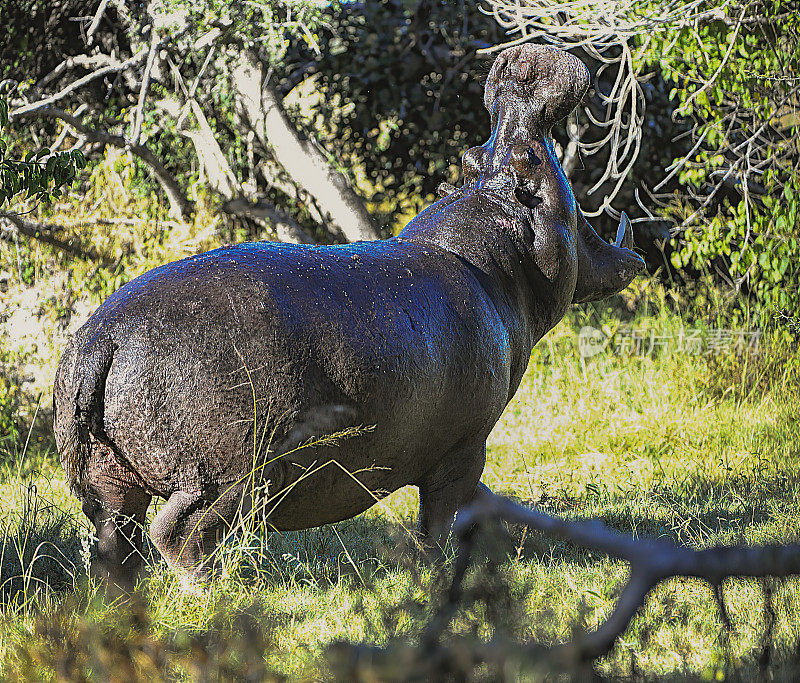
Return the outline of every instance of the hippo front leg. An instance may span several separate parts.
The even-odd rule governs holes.
[[[197,493],[177,491],[172,494],[153,520],[150,528],[152,540],[170,566],[185,571],[191,579],[203,581],[210,578],[213,564],[213,555],[220,542],[242,515],[248,512],[250,498],[244,495],[245,484],[239,483],[224,491],[216,498]]]
[[[461,507],[473,500],[480,486],[480,477],[485,466],[486,452],[485,440],[482,442],[450,451],[433,470],[429,471],[418,484],[420,493],[419,528],[425,542],[442,549],[447,541],[456,512]]]

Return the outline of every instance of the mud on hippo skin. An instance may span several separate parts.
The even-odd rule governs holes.
[[[247,497],[251,486],[269,484],[270,502],[265,521],[274,529],[302,529],[351,517],[370,507],[376,498],[411,483],[420,489],[420,529],[429,544],[444,542],[457,509],[481,493],[486,438],[517,389],[535,343],[560,320],[570,303],[598,298],[623,289],[644,265],[632,251],[630,225],[623,216],[616,245],[602,241],[583,217],[554,152],[549,128],[578,104],[588,84],[588,72],[577,58],[549,47],[524,45],[500,53],[486,81],[485,101],[493,127],[488,142],[465,153],[463,186],[442,188],[444,195],[392,239],[335,246],[252,243],[219,249],[156,268],[116,291],[92,316],[66,348],[57,371],[54,392],[54,428],[60,456],[72,488],[99,534],[97,570],[123,587],[132,585],[141,565],[141,535],[130,524],[143,522],[152,496],[167,499],[149,529],[153,542],[170,564],[201,577],[209,575],[217,542],[253,502]],[[360,425],[373,429],[337,444],[296,449],[307,438]]]

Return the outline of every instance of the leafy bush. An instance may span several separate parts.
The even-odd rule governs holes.
[[[0,208],[8,200],[13,199],[16,195],[24,193],[27,199],[33,199],[37,201],[48,201],[61,195],[61,188],[76,178],[77,171],[85,167],[86,161],[82,153],[78,149],[62,152],[52,152],[47,148],[28,151],[21,160],[8,156],[9,146],[3,134],[3,130],[8,127],[9,121],[8,103],[0,92]]]
[[[689,23],[639,39],[646,44],[644,60],[658,64],[662,75],[672,81],[679,105],[676,113],[692,121],[697,147],[691,156],[674,162],[679,165],[680,193],[671,200],[668,211],[683,228],[680,248],[671,257],[676,268],[694,267],[704,272],[722,272],[736,289],[753,295],[764,322],[778,309],[800,309],[800,270],[796,257],[800,236],[797,230],[800,159],[795,141],[800,124],[797,112],[798,85],[796,75],[800,60],[800,17],[790,3],[770,0],[722,5],[712,0],[701,7],[708,15],[705,20]]]

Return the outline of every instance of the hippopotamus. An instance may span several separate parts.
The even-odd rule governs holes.
[[[98,536],[95,571],[121,584],[134,581],[140,569],[143,522],[153,496],[166,500],[149,526],[151,539],[168,563],[202,579],[211,573],[215,548],[242,512],[254,505],[252,490],[267,490],[263,518],[268,530],[300,530],[354,517],[387,494],[409,484],[420,488],[419,530],[431,547],[446,538],[456,511],[481,492],[487,437],[520,384],[535,343],[563,317],[570,305],[602,298],[624,289],[645,266],[634,250],[630,223],[623,213],[615,243],[603,241],[583,216],[554,151],[550,128],[579,105],[590,82],[588,70],[577,57],[550,47],[526,44],[506,49],[496,57],[485,84],[484,103],[491,119],[489,141],[464,153],[462,186],[443,185],[440,197],[391,239],[326,246],[260,242],[224,247],[158,267],[133,280],[109,297],[67,343],[55,376],[54,429],[62,466]],[[325,440],[324,436],[361,427],[356,437]]]

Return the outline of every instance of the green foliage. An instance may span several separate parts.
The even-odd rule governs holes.
[[[433,199],[437,186],[444,181],[454,182],[460,174],[460,157],[467,148],[482,143],[488,135],[488,115],[482,104],[483,83],[493,56],[477,54],[477,50],[497,42],[499,31],[497,25],[467,2],[403,2],[389,0],[370,2],[329,14],[330,31],[320,35],[321,53],[316,57],[317,85],[325,96],[315,112],[323,121],[316,124],[317,134],[342,162],[362,167],[373,192],[371,200],[377,212],[399,227]],[[287,56],[286,71],[304,58],[292,50]]]
[[[679,247],[671,256],[675,268],[693,267],[704,272],[722,271],[755,300],[765,321],[777,309],[797,310],[800,306],[800,268],[798,264],[798,192],[800,188],[800,154],[796,142],[799,130],[797,72],[800,62],[800,18],[795,4],[773,0],[732,4],[722,6],[711,0],[700,9],[716,11],[715,18],[687,24],[648,36],[643,60],[658,64],[663,76],[674,83],[673,95],[679,103],[676,113],[694,122],[694,135],[701,143],[678,175],[682,191],[668,210],[685,229]]]
[[[339,11],[339,2],[335,0],[327,8],[315,0],[260,0],[244,3],[233,0],[167,0],[163,3],[164,15],[176,17],[176,21],[188,20],[191,34],[197,38],[211,31],[218,32],[222,29],[231,32],[240,46],[245,47],[263,46],[272,63],[277,63],[282,59],[290,45],[299,40],[313,49],[317,48],[317,32],[327,11]]]
[[[19,387],[10,380],[4,373],[0,378],[0,454],[3,450],[3,444],[9,444],[19,439],[20,435],[18,417],[18,412],[20,397]]]
[[[8,105],[4,97],[0,94],[0,207],[20,194],[24,194],[26,199],[46,202],[61,195],[61,188],[76,178],[77,171],[85,167],[86,161],[80,150],[74,150],[62,152],[52,152],[47,148],[28,151],[21,160],[8,157],[9,147],[3,131],[9,126]]]

